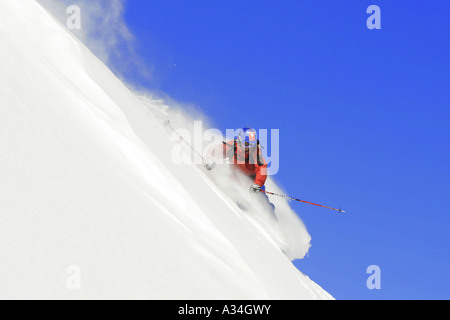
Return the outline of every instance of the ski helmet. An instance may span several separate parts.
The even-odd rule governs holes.
[[[255,147],[257,144],[258,140],[257,136],[257,132],[254,129],[250,128],[244,128],[242,129],[241,129],[237,137],[238,142],[241,144],[241,147],[247,147],[251,149]]]

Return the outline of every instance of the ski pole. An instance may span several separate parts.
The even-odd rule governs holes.
[[[262,190],[260,191],[270,195],[286,198],[287,199],[296,201],[313,205],[337,211],[341,213],[345,213],[347,211],[344,211],[344,210],[326,206],[319,204],[303,200],[294,198],[284,195],[274,193]]]
[[[203,161],[203,163],[205,163],[207,162],[203,156],[202,154],[201,154],[189,143],[178,133],[176,131],[170,124],[170,120],[166,120],[164,124],[168,127],[187,145],[199,156],[200,156]]]

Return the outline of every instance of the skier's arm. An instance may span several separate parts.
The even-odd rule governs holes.
[[[255,179],[254,183],[257,184],[262,187],[265,183],[267,179],[267,170],[268,166],[266,161],[262,155],[260,155],[262,160],[263,160],[264,164],[261,166],[258,164],[256,164],[256,172]]]
[[[257,184],[262,187],[265,183],[267,179],[267,165],[262,166],[258,167],[256,174],[255,180],[255,184]]]

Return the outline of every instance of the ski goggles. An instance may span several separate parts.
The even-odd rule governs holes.
[[[257,143],[256,133],[252,131],[249,131],[245,133],[245,136],[243,140],[244,146],[249,148],[253,148]]]

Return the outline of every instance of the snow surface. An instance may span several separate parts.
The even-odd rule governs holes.
[[[178,165],[172,160],[174,148],[179,146],[162,121],[172,118],[174,126],[188,128],[193,120],[178,110],[173,110],[151,96],[135,94],[116,78],[108,68],[34,0],[1,0],[0,6],[0,185],[0,299],[333,299],[330,295],[294,267],[290,260],[303,257],[309,249],[310,237],[304,225],[284,200],[274,199],[279,220],[276,224],[264,210],[255,204],[255,210],[242,212],[235,203],[237,199],[248,193],[242,191],[228,178],[227,167],[223,166],[212,172],[206,172],[201,166],[190,164]],[[276,192],[281,191],[270,178],[267,187]],[[72,287],[70,283],[75,275],[80,287]]]

